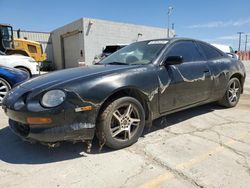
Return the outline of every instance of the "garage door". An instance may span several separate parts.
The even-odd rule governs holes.
[[[71,35],[69,35],[64,37],[63,40],[64,55],[65,67],[66,68],[78,67],[78,61],[80,57],[80,51],[79,36],[79,32],[76,33]]]

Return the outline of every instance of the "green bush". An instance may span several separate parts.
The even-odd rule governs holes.
[[[49,71],[47,72],[51,71],[54,71],[55,69],[55,68],[54,64],[50,61],[43,61],[45,62],[41,62],[40,67],[40,71],[47,71],[45,72]]]

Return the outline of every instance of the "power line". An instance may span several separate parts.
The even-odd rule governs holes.
[[[239,35],[239,44],[238,51],[240,51],[241,45],[241,35],[245,32],[237,32]]]

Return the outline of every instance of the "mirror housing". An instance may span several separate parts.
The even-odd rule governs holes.
[[[170,56],[166,58],[163,63],[165,65],[175,65],[183,63],[183,57],[181,56]]]
[[[227,53],[228,56],[232,58],[234,58],[234,55],[231,53]]]

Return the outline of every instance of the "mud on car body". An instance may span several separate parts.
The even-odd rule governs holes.
[[[227,107],[232,107],[236,105],[242,92],[245,78],[245,70],[242,63],[229,57],[221,51],[204,42],[191,39],[176,38],[172,39],[161,39],[136,42],[119,50],[95,65],[58,71],[27,81],[8,93],[3,102],[3,108],[9,119],[10,128],[17,134],[26,140],[37,141],[47,144],[51,144],[63,141],[91,141],[96,133],[101,145],[105,144],[112,148],[119,149],[135,143],[141,135],[145,125],[149,126],[153,120],[161,116],[202,104],[218,101],[218,103]]]

